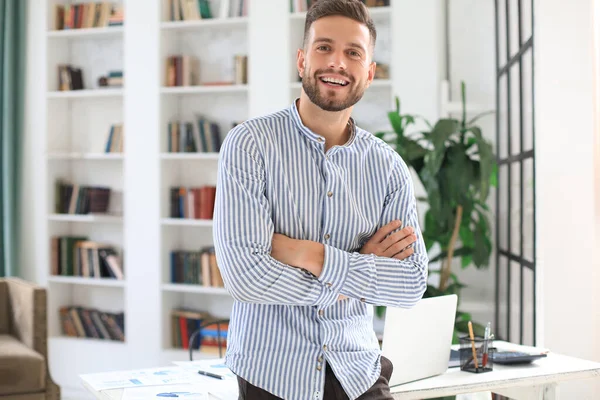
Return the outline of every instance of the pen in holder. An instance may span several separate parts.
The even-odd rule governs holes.
[[[460,355],[460,369],[464,371],[479,373],[488,372],[493,370],[493,339],[487,339],[480,337],[473,337],[473,339],[467,335],[459,338],[460,342],[460,347],[459,351]]]

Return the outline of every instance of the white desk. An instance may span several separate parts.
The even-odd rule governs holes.
[[[518,400],[552,400],[557,399],[556,386],[563,381],[592,378],[600,379],[600,363],[593,362],[557,354],[550,352],[547,357],[536,361],[532,364],[521,366],[503,366],[496,364],[493,371],[479,374],[461,371],[457,368],[452,368],[442,375],[402,385],[396,386],[391,388],[394,399],[424,399],[468,393],[491,391]],[[94,391],[84,380],[83,385],[100,400],[121,400],[123,393],[123,389],[115,389],[100,391]],[[517,345],[498,341],[493,344],[499,349],[513,349],[518,350],[523,348]],[[237,385],[236,381],[232,381],[232,385]]]
[[[563,381],[592,378],[600,379],[600,363],[570,357],[550,352],[547,357],[538,360],[531,364],[519,366],[503,366],[496,363],[493,367],[493,371],[479,374],[464,372],[457,368],[452,368],[442,375],[390,388],[395,400],[423,399],[469,393],[489,391],[518,400],[542,399],[547,400],[553,400],[558,398],[556,388],[559,383]],[[510,350],[531,349],[506,342],[496,341],[493,345],[500,350]]]

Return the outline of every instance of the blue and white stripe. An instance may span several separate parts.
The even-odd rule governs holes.
[[[420,300],[426,288],[428,259],[419,227],[411,175],[405,163],[391,147],[368,132],[355,126],[350,141],[342,146],[334,146],[325,153],[325,140],[302,124],[295,101],[289,108],[270,115],[249,120],[231,130],[222,144],[219,162],[214,222],[214,241],[218,263],[227,289],[235,299],[229,329],[226,363],[232,371],[251,383],[287,400],[321,399],[323,395],[325,368],[324,362],[328,362],[351,400],[358,397],[374,384],[380,373],[380,351],[367,304],[403,307],[412,307]],[[273,233],[280,233],[290,237],[323,243],[325,248],[323,272],[318,279],[303,270],[280,263],[270,256]],[[414,246],[414,254],[403,260],[360,254],[359,250],[378,229],[396,218],[415,228],[418,239]],[[337,301],[340,293],[350,298]]]

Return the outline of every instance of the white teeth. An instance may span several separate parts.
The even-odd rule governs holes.
[[[337,79],[333,78],[325,77],[320,79],[322,79],[322,81],[327,82],[338,84],[344,86],[348,83],[342,80]]]

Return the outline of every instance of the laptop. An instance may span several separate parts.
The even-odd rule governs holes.
[[[382,355],[389,359],[393,364],[393,373],[388,385],[393,386],[426,378],[445,373],[448,367],[457,306],[457,295],[447,295],[422,299],[412,309],[406,309],[394,307],[387,307],[386,312],[382,348]]]

